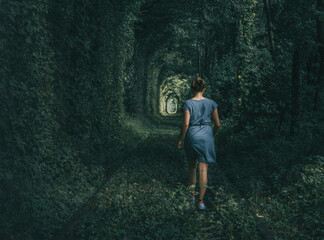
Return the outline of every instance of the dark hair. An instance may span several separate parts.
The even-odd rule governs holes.
[[[204,87],[205,89],[206,87],[205,81],[202,78],[198,77],[196,77],[193,81],[191,85],[191,89],[195,92],[199,92],[203,91]]]

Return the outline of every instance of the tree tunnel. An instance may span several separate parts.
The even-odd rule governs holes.
[[[323,154],[324,59],[323,24],[324,0],[273,1],[249,0],[71,0],[67,1],[47,0],[2,0],[0,4],[0,100],[0,214],[0,239],[156,239],[207,239],[196,235],[198,217],[188,210],[178,184],[184,182],[185,157],[175,146],[181,124],[181,107],[184,101],[192,96],[189,83],[198,75],[207,81],[205,96],[218,102],[221,127],[215,140],[220,158],[218,162],[234,182],[239,182],[248,200],[259,199],[252,205],[262,207],[267,220],[279,239],[306,237],[311,240],[323,233],[316,198],[323,199],[321,188],[316,185],[322,179],[314,173],[323,174],[323,165],[317,163]],[[255,223],[250,214],[240,217],[247,208],[240,198],[231,201],[235,194],[229,193],[222,186],[211,201],[215,206],[215,218],[206,222],[214,224],[221,234],[217,239],[251,239],[249,233],[255,233]],[[70,231],[64,238],[57,235]],[[296,185],[294,178],[304,180]],[[286,199],[293,208],[285,207]],[[223,183],[224,177],[214,182]],[[306,218],[301,213],[308,210]]]
[[[188,96],[188,92],[190,91],[189,82],[189,78],[183,78],[182,79],[180,75],[174,75],[176,76],[171,76],[163,80],[160,87],[159,92],[159,108],[160,114],[164,116],[168,116],[178,114],[181,108],[181,105],[183,102]]]
[[[149,1],[141,7],[142,14],[141,17],[142,21],[135,23],[135,41],[141,48],[141,56],[146,64],[141,78],[145,84],[144,97],[144,113],[159,118],[178,117],[181,103],[190,96],[189,83],[197,73],[197,55],[196,53],[197,39],[193,32],[193,28],[197,27],[197,17],[189,17],[187,14],[193,10],[189,3],[183,4],[183,2],[159,2]],[[190,25],[187,24],[188,17],[190,19]],[[177,11],[180,9],[184,11]]]

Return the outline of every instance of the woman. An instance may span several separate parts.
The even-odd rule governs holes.
[[[205,186],[207,185],[207,175],[208,163],[216,163],[216,155],[214,141],[214,137],[220,125],[217,109],[217,103],[213,100],[203,97],[206,87],[205,81],[199,77],[198,77],[192,81],[191,87],[194,97],[185,101],[181,109],[183,110],[184,114],[183,122],[178,141],[178,148],[182,149],[182,140],[185,135],[184,147],[188,163],[188,182],[190,187],[195,188],[196,182],[196,173],[197,159],[199,162],[199,195],[198,210],[204,210],[205,206],[203,200],[206,190]],[[214,123],[214,129],[211,128],[211,119]],[[193,195],[193,202],[195,202],[195,196]]]

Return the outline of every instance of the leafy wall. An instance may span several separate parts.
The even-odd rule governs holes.
[[[267,1],[247,0],[241,1],[203,0],[175,1],[137,0],[123,1],[85,0],[57,1],[48,0],[0,0],[0,70],[0,156],[1,160],[0,173],[0,233],[3,239],[50,239],[52,235],[82,204],[98,185],[104,176],[104,171],[116,163],[114,156],[128,146],[127,135],[123,130],[123,121],[129,116],[140,116],[161,117],[161,102],[165,101],[164,96],[173,95],[178,98],[178,111],[184,100],[190,97],[189,82],[198,74],[207,81],[207,96],[219,103],[219,112],[223,128],[217,139],[224,161],[220,163],[237,175],[239,166],[248,170],[242,171],[240,177],[251,176],[256,173],[270,186],[276,186],[294,164],[303,164],[309,154],[323,154],[323,96],[323,48],[320,17],[323,10],[322,2],[313,0],[301,1]]]

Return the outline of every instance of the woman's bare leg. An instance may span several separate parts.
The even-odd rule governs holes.
[[[203,200],[206,191],[206,187],[205,189],[204,185],[207,185],[207,175],[208,163],[204,163],[200,162],[199,165],[199,199],[202,200]]]
[[[188,163],[188,185],[193,188],[192,190],[194,194],[195,191],[195,188],[192,186],[195,186],[196,182],[196,172],[197,160],[193,160],[189,162]]]

